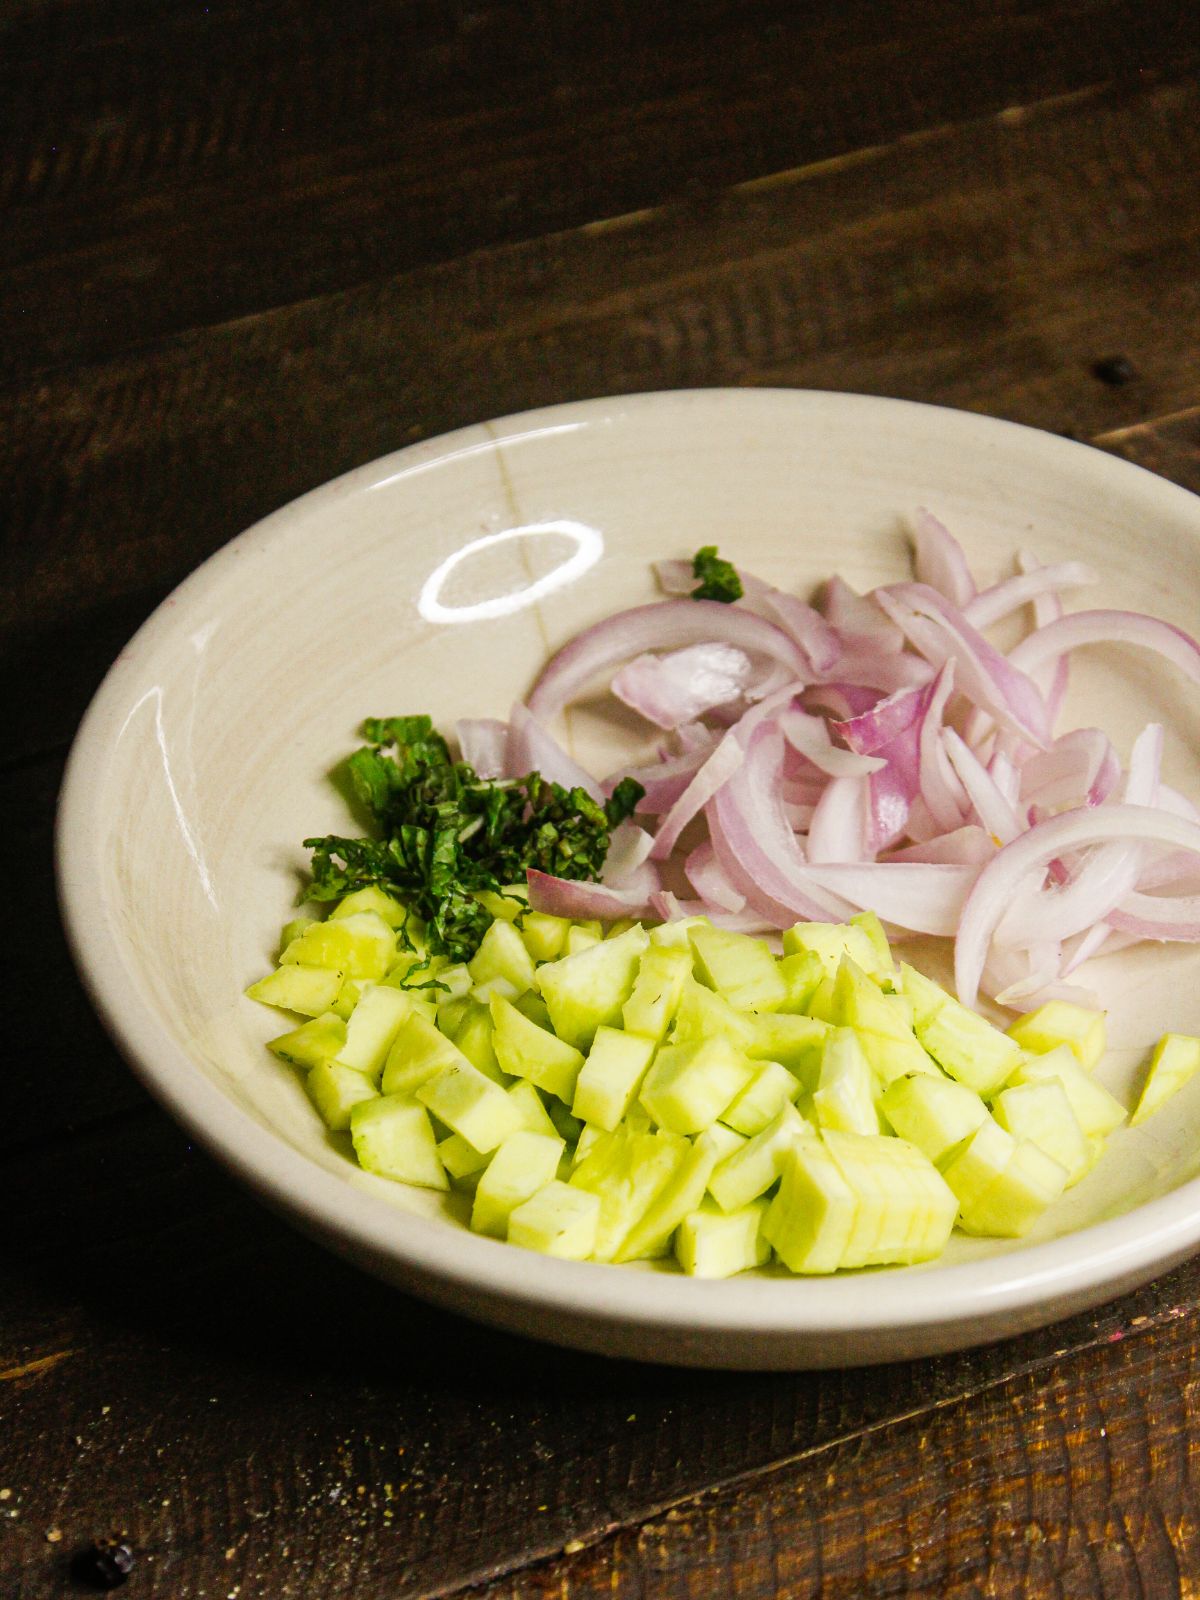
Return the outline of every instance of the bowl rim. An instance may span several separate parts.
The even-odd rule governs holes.
[[[485,432],[498,447],[524,431],[570,422],[593,425],[619,411],[678,407],[793,407],[798,415],[835,409],[869,418],[904,412],[990,448],[1006,439],[1017,450],[1053,451],[1062,464],[1157,510],[1193,521],[1200,538],[1200,498],[1154,473],[1093,447],[1011,421],[922,402],[832,391],[774,388],[715,388],[655,391],[566,402],[470,425],[368,461],[296,498],[243,531],[200,564],[154,609],[107,671],[75,733],[64,773],[55,823],[55,873],[63,927],[82,982],[101,1021],[140,1081],[186,1132],[268,1204],[335,1248],[376,1269],[384,1263],[419,1287],[446,1286],[460,1307],[499,1300],[514,1308],[696,1336],[786,1336],[800,1343],[824,1336],[876,1335],[928,1327],[957,1329],[1002,1313],[1034,1313],[1042,1304],[1071,1305],[1147,1278],[1200,1246],[1200,1177],[1186,1179],[1171,1192],[1052,1240],[1012,1247],[986,1259],[813,1278],[747,1275],[719,1282],[545,1257],[386,1204],[315,1163],[227,1096],[168,1034],[138,993],[119,956],[119,932],[109,920],[97,854],[88,847],[98,824],[96,772],[103,768],[130,689],[154,651],[167,645],[187,606],[224,582],[227,572],[248,550],[265,551],[302,517],[321,512],[413,464],[448,456]]]

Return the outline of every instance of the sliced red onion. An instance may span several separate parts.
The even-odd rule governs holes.
[[[919,741],[919,783],[920,795],[934,824],[943,831],[954,831],[962,825],[969,803],[960,779],[950,763],[941,735],[946,706],[954,687],[954,661],[948,659],[935,680],[921,723]]]
[[[941,737],[949,759],[969,798],[973,809],[982,826],[1001,844],[1008,843],[1024,831],[1017,812],[989,774],[954,729],[947,727],[942,729]]]
[[[1017,766],[1004,748],[997,748],[987,763],[987,772],[997,789],[1015,811],[1019,806],[1020,796],[1020,778]]]
[[[1115,909],[1108,914],[1107,921],[1111,928],[1140,940],[1200,942],[1200,896],[1169,898],[1133,892]]]
[[[935,863],[982,866],[992,859],[999,848],[991,834],[981,826],[970,823],[925,842],[890,851],[887,858],[888,862],[902,862]]]
[[[1164,621],[1139,613],[1121,610],[1093,610],[1073,613],[1048,624],[1026,637],[1008,654],[1011,664],[1025,673],[1055,657],[1085,645],[1104,643],[1132,644],[1156,652],[1176,666],[1194,682],[1200,683],[1200,644],[1182,630]]]
[[[706,840],[692,849],[684,864],[684,874],[702,901],[719,909],[738,914],[745,909],[745,898],[727,878],[717,859],[711,842]]]
[[[868,777],[842,777],[831,779],[815,807],[808,831],[806,850],[808,862],[834,862],[861,861],[865,854],[869,804]]]
[[[832,744],[828,724],[822,719],[797,709],[790,709],[780,714],[778,724],[788,744],[823,773],[836,777],[857,776],[880,770],[885,764],[882,759],[841,749]]]
[[[888,695],[902,689],[923,686],[934,677],[934,668],[926,661],[910,653],[885,654],[872,650],[848,650],[839,657],[829,672],[831,682],[876,690]]]
[[[768,588],[762,596],[764,604],[784,630],[803,651],[815,672],[824,673],[830,670],[843,652],[843,643],[837,631],[815,608],[796,597],[774,588]]]
[[[490,780],[504,776],[510,726],[502,720],[489,718],[469,718],[456,721],[455,730],[462,758],[470,765],[479,777]]]
[[[821,608],[827,621],[837,629],[847,650],[874,650],[884,653],[897,653],[903,648],[904,634],[883,612],[871,595],[860,596],[836,574],[826,584]]]
[[[834,721],[830,730],[843,740],[850,750],[860,755],[869,755],[889,744],[908,729],[922,716],[928,705],[930,697],[929,689],[901,689],[878,701],[868,710],[846,720]]]
[[[583,920],[614,920],[645,915],[651,910],[651,899],[658,891],[657,879],[653,887],[624,890],[607,888],[593,882],[579,882],[548,875],[531,868],[527,870],[527,883],[530,906],[536,911],[555,916]]]
[[[625,819],[612,831],[601,877],[602,884],[607,887],[623,889],[631,886],[638,871],[649,858],[654,842],[654,836],[629,819]]]
[[[988,946],[995,930],[1012,899],[1031,875],[1043,871],[1048,861],[1064,852],[1113,839],[1161,844],[1200,854],[1200,825],[1152,808],[1121,803],[1069,812],[1042,822],[1003,848],[978,877],[966,901],[956,941],[955,966],[958,997],[968,1007],[975,1003]]]
[[[743,763],[743,747],[732,730],[720,742],[698,770],[679,798],[662,819],[657,830],[651,854],[655,860],[664,860],[670,855],[685,827],[694,819]]]
[[[533,715],[547,722],[584,690],[597,674],[644,652],[714,641],[729,643],[751,654],[758,654],[786,663],[800,680],[811,676],[804,654],[780,628],[742,607],[706,600],[667,600],[622,611],[584,630],[560,649],[542,671],[527,701]]]
[[[508,777],[520,777],[535,771],[548,780],[567,788],[580,787],[599,803],[605,799],[601,785],[568,755],[524,704],[517,702],[512,709],[505,760],[505,770]]]
[[[972,866],[889,861],[881,862],[812,864],[806,868],[806,877],[813,886],[836,894],[858,909],[874,909],[883,920],[917,933],[951,937],[958,926],[960,914],[978,871]]]
[[[1004,580],[983,591],[963,607],[965,617],[972,626],[980,630],[993,625],[1020,608],[1046,594],[1058,594],[1063,590],[1095,585],[1099,580],[1095,570],[1081,562],[1067,561],[1038,568]]]
[[[614,696],[653,724],[668,730],[693,722],[711,710],[741,698],[753,677],[753,665],[747,653],[727,643],[708,641],[662,655],[642,654],[626,664],[614,677],[610,686]]]
[[[1120,763],[1108,737],[1098,728],[1074,730],[1059,737],[1046,750],[1034,753],[1020,767],[1020,795],[1022,800],[1049,808],[1100,804],[1113,792],[1120,777]]]
[[[663,891],[651,897],[651,913],[662,922],[673,922],[700,915],[706,916],[715,926],[751,935],[778,936],[779,924],[754,912],[731,912],[708,906],[703,900],[682,900],[671,892]]]
[[[977,595],[976,585],[961,547],[941,521],[924,507],[918,507],[914,516],[914,570],[917,581],[935,590],[958,608],[965,609]]]

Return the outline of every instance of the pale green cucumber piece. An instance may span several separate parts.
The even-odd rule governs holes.
[[[720,1120],[737,1132],[748,1137],[755,1135],[767,1126],[785,1105],[791,1105],[801,1091],[800,1081],[778,1062],[768,1060],[760,1063],[752,1063],[754,1073],[750,1081],[723,1112]]]
[[[457,1064],[444,1068],[417,1088],[416,1096],[430,1112],[454,1132],[458,1133],[477,1149],[486,1153],[496,1148],[507,1136],[521,1128],[521,1113],[502,1088],[471,1065],[464,1057]]]
[[[988,1117],[988,1110],[981,1097],[967,1087],[941,1075],[923,1072],[894,1079],[884,1091],[879,1103],[884,1116],[897,1135],[911,1143],[933,1162],[939,1162],[972,1135]]]
[[[794,1139],[780,1155],[780,1186],[763,1219],[762,1234],[791,1271],[804,1274],[831,1273],[838,1269],[853,1230],[858,1204],[857,1196],[846,1182],[832,1156],[816,1136],[805,1134]]]
[[[341,1066],[331,1060],[313,1067],[307,1075],[306,1088],[312,1102],[325,1123],[333,1131],[345,1131],[350,1125],[350,1113],[354,1105],[377,1097],[378,1092],[370,1078],[352,1068]]]
[[[477,1150],[458,1134],[452,1133],[436,1144],[438,1155],[451,1180],[456,1186],[474,1188],[479,1175],[489,1163],[491,1156]]]
[[[912,1007],[914,1026],[923,1026],[933,1018],[953,997],[936,983],[902,960],[899,971],[901,990],[909,1000]]]
[[[411,1093],[439,1072],[448,1067],[466,1063],[466,1058],[453,1041],[446,1038],[433,1022],[413,1008],[397,1029],[392,1041],[383,1067],[381,1087],[384,1094]]]
[[[682,1136],[700,1133],[718,1118],[753,1077],[754,1065],[726,1039],[718,1037],[695,1043],[661,1046],[645,1078],[639,1096],[640,1103],[658,1125]]]
[[[831,1032],[824,1046],[819,1083],[813,1095],[815,1113],[820,1129],[864,1135],[878,1135],[881,1131],[880,1117],[875,1103],[878,1087],[876,1076],[853,1029],[840,1026]]]
[[[769,1124],[753,1137],[742,1142],[733,1150],[723,1155],[714,1167],[707,1186],[717,1204],[725,1211],[737,1210],[766,1193],[779,1177],[783,1153],[797,1138],[811,1137],[809,1127],[791,1104],[783,1107]]]
[[[713,1169],[729,1148],[719,1134],[730,1132],[717,1123],[691,1142],[671,1177],[656,1196],[643,1216],[628,1232],[613,1259],[618,1262],[659,1257],[669,1253],[672,1236],[686,1216],[701,1205]]]
[[[1039,1054],[1046,1053],[1061,1045],[1069,1046],[1083,1070],[1090,1072],[1097,1065],[1106,1047],[1106,1028],[1105,1013],[1062,1001],[1052,1001],[1017,1019],[1008,1029],[1008,1034],[1023,1051]]]
[[[824,1144],[858,1201],[853,1224],[839,1265],[848,1269],[914,1262],[934,1258],[944,1250],[958,1212],[958,1200],[935,1167],[920,1151],[900,1138],[832,1132],[824,1134]]]
[[[537,963],[555,960],[564,953],[567,936],[571,925],[570,920],[545,913],[530,911],[521,918],[520,931],[522,939],[532,959]]]
[[[302,915],[290,920],[283,925],[278,946],[280,955],[296,939],[303,933],[312,922],[316,920],[312,915]]]
[[[1017,1141],[989,1116],[969,1137],[937,1163],[944,1178],[959,1201],[964,1228],[970,1231],[969,1220],[992,1186],[1005,1170],[1017,1147]]]
[[[611,1130],[606,1130],[596,1126],[585,1124],[581,1130],[571,1155],[572,1165],[576,1167],[582,1163],[593,1148],[598,1140],[606,1136]]]
[[[808,950],[820,958],[826,976],[833,980],[843,955],[849,955],[862,970],[869,970],[876,964],[876,953],[871,939],[863,929],[852,924],[839,924],[810,922],[797,924],[782,934],[784,957]]]
[[[382,985],[372,985],[364,991],[347,1022],[345,1042],[337,1057],[341,1064],[352,1067],[376,1079],[380,1076],[399,1029],[411,1014],[411,1001],[404,992]]]
[[[396,957],[396,933],[376,912],[366,911],[312,923],[290,944],[281,957],[281,964],[339,968],[348,976],[378,979],[385,975]]]
[[[760,1200],[729,1214],[706,1202],[685,1217],[679,1227],[676,1240],[676,1256],[684,1272],[695,1277],[722,1279],[765,1264],[770,1258],[770,1246],[763,1236],[762,1227],[767,1208]]]
[[[496,1150],[476,1186],[470,1226],[473,1231],[499,1238],[506,1238],[510,1213],[555,1178],[564,1147],[563,1141],[556,1136],[532,1132],[522,1129],[508,1136]]]
[[[670,1039],[673,1044],[698,1042],[714,1037],[723,1037],[741,1051],[746,1051],[757,1036],[759,1024],[769,1022],[771,1013],[759,1017],[738,1012],[728,1001],[689,976],[684,981]]]
[[[565,941],[564,950],[566,956],[576,955],[602,942],[601,935],[580,924],[573,924],[568,930]]]
[[[663,1039],[676,1014],[685,984],[692,975],[692,954],[689,946],[683,948],[651,945],[641,955],[633,990],[622,1009],[622,1023],[626,1030],[657,1040]]]
[[[934,1015],[917,1024],[916,1033],[921,1045],[948,1075],[987,1098],[997,1093],[1020,1064],[1021,1051],[1011,1038],[954,999],[948,999]]]
[[[1029,1140],[1020,1140],[1001,1173],[984,1193],[963,1209],[959,1224],[965,1232],[991,1237],[1020,1237],[1029,1231],[1049,1205],[1059,1198],[1066,1184],[1067,1174],[1064,1168]]]
[[[484,1074],[503,1084],[507,1084],[508,1078],[499,1065],[493,1046],[493,1028],[490,1007],[468,997],[461,1020],[450,1035],[459,1050]]]
[[[776,961],[765,941],[710,925],[695,926],[689,933],[699,977],[739,1010],[771,1011],[777,1009],[787,996],[787,987],[778,970]]]
[[[531,989],[524,992],[511,1001],[515,1008],[528,1019],[544,1029],[553,1031],[547,1006],[541,996]]]
[[[860,929],[870,943],[874,958],[871,964],[859,962],[872,978],[879,982],[891,983],[895,977],[896,964],[883,926],[875,911],[863,911],[850,917],[850,926]]]
[[[1011,1086],[1003,1090],[993,1102],[992,1112],[998,1124],[1019,1140],[1023,1138],[1035,1144],[1066,1170],[1068,1187],[1079,1181],[1093,1165],[1093,1156],[1086,1137],[1072,1109],[1061,1082],[1047,1079],[1039,1082]]]
[[[615,938],[637,925],[636,918],[619,918],[602,928],[602,938]]]
[[[779,1012],[793,1014],[807,1014],[813,995],[825,976],[825,968],[820,958],[812,951],[803,950],[783,957],[777,961],[778,971],[784,985],[784,998],[778,1008]]]
[[[569,1149],[573,1149],[584,1127],[583,1122],[572,1114],[563,1101],[552,1095],[544,1095],[544,1102],[546,1111],[557,1133],[565,1142]]]
[[[441,967],[433,974],[439,987],[434,987],[424,992],[433,1000],[439,1011],[452,1002],[462,1003],[469,994],[473,983],[467,966],[461,963]]]
[[[345,1042],[347,1024],[332,1012],[325,1012],[300,1026],[269,1041],[268,1048],[282,1059],[297,1067],[308,1069],[334,1059]]]
[[[247,988],[245,992],[249,998],[303,1015],[316,1017],[333,1009],[343,982],[341,970],[312,966],[289,965],[280,967]]]
[[[879,1034],[867,1029],[855,1028],[855,1032],[861,1047],[880,1084],[886,1086],[901,1076],[919,1074],[941,1076],[939,1068],[920,1043],[916,1035],[911,1033],[905,1037]]]
[[[537,985],[548,1007],[554,1029],[559,1038],[579,1050],[588,1049],[599,1025],[620,1026],[622,1008],[634,988],[641,952],[647,947],[648,935],[639,924],[624,933],[537,969]]]
[[[435,1020],[437,1027],[447,1037],[454,1041],[456,1032],[462,1025],[475,1002],[468,996],[462,998],[445,999],[437,1005]]]
[[[359,977],[345,976],[331,1008],[342,1020],[348,1021],[365,990],[381,980]]]
[[[359,1165],[365,1170],[393,1180],[439,1190],[448,1189],[448,1179],[437,1150],[433,1129],[425,1109],[406,1095],[391,1095],[358,1102],[350,1110],[349,1127]]]
[[[808,1015],[833,1026],[835,1015],[834,997],[835,991],[835,978],[826,972],[822,977],[810,997],[808,1005]]]
[[[583,1121],[611,1131],[621,1121],[635,1097],[656,1050],[655,1039],[601,1025],[597,1029],[590,1049],[577,1078],[572,1104],[573,1115]]]
[[[509,1001],[494,995],[491,1004],[493,1031],[492,1042],[501,1070],[527,1080],[570,1105],[584,1057],[580,1051],[525,1016]]]
[[[786,1013],[766,1013],[746,1018],[752,1030],[749,1040],[739,1047],[753,1060],[763,1059],[776,1061],[785,1067],[807,1089],[815,1088],[818,1081],[825,1041],[830,1031],[830,1024],[814,1018]]]
[[[1200,1068],[1200,1038],[1167,1032],[1159,1039],[1152,1054],[1145,1083],[1137,1105],[1130,1120],[1132,1125],[1139,1125],[1195,1075]]]
[[[519,1111],[522,1129],[552,1137],[563,1137],[544,1100],[532,1083],[522,1079],[515,1079],[505,1091],[509,1099]],[[559,1103],[552,1099],[550,1105],[555,1105]]]
[[[489,913],[493,918],[512,923],[528,909],[528,895],[526,883],[517,883],[504,886],[501,893],[485,890],[474,892],[473,896]]]
[[[468,996],[474,1001],[486,1007],[490,1005],[492,998],[497,996],[514,1003],[520,996],[521,991],[507,978],[498,976],[480,984],[473,984]]]
[[[394,930],[410,923],[410,935],[416,932],[419,926],[417,919],[402,902],[373,884],[349,893],[335,905],[330,914],[330,920],[338,920],[362,913],[369,912],[378,916]]]
[[[690,935],[693,928],[702,925],[711,925],[708,918],[703,916],[694,916],[675,920],[650,928],[648,936],[651,944],[662,947],[686,949],[691,954]]]
[[[1040,1055],[1026,1056],[1010,1080],[1013,1085],[1056,1079],[1061,1083],[1073,1111],[1084,1133],[1088,1138],[1105,1137],[1126,1120],[1127,1113],[1119,1101],[1081,1067],[1071,1047],[1064,1045]]]
[[[585,1159],[571,1172],[570,1185],[596,1193],[602,1202],[592,1254],[597,1261],[612,1261],[623,1243],[686,1158],[691,1148],[686,1140],[666,1132],[632,1132],[624,1126],[598,1140]]]
[[[855,1028],[907,1043],[913,1036],[913,1013],[911,1004],[906,996],[898,994],[885,995],[874,980],[848,956],[844,956],[835,977],[831,1002],[831,1020],[838,1026]]]
[[[503,978],[513,984],[518,994],[530,989],[534,982],[534,963],[522,937],[514,925],[496,918],[488,927],[475,954],[467,965],[473,985],[483,985],[496,978]]]
[[[509,1242],[562,1259],[587,1260],[593,1253],[601,1206],[599,1197],[586,1190],[571,1187],[558,1179],[553,1179],[528,1200],[515,1208],[509,1215],[507,1237]]]

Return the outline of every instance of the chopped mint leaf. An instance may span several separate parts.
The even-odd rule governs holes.
[[[741,581],[733,565],[719,556],[717,547],[709,545],[697,550],[692,561],[693,575],[700,581],[698,587],[692,591],[691,598],[731,603],[741,598],[744,592]]]

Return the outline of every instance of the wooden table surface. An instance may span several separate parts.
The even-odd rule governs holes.
[[[190,568],[259,516],[341,471],[403,444],[488,416],[604,393],[727,383],[827,387],[944,402],[1070,433],[1200,490],[1200,26],[1191,0],[658,0],[357,0],[12,0],[0,6],[0,571],[0,662],[6,705],[0,775],[10,1039],[0,1140],[0,1594],[34,1600],[71,1593],[70,1555],[98,1535],[124,1529],[138,1555],[126,1592],[143,1600],[512,1597],[1192,1596],[1200,1587],[1200,1262],[1089,1316],[1018,1340],[924,1363],[815,1375],[707,1374],[613,1364],[529,1345],[439,1313],[374,1284],[292,1234],[195,1149],[138,1087],[92,1017],[60,935],[50,873],[53,806],[68,740],[106,665],[144,615]]]

